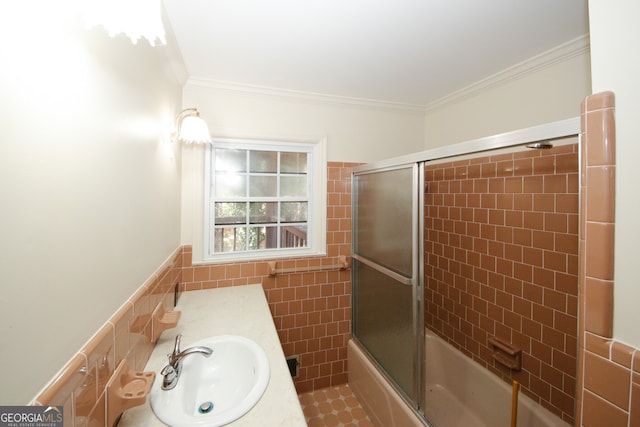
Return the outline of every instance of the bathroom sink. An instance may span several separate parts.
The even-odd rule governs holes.
[[[258,344],[247,338],[236,335],[222,335],[210,337],[190,344],[188,346],[206,346],[214,351],[208,358],[200,354],[192,354],[183,359],[181,375],[174,389],[162,390],[162,375],[157,375],[150,394],[151,409],[161,421],[173,427],[190,426],[205,426],[212,427],[225,425],[239,418],[248,412],[261,398],[269,382],[270,368],[266,353]]]

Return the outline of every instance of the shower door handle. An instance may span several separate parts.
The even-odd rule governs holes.
[[[352,258],[383,274],[388,276],[399,282],[404,285],[413,286],[413,279],[404,276],[394,271],[382,266],[381,265],[362,257],[352,252]]]

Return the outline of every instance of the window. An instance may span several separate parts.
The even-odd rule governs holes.
[[[272,141],[219,139],[214,141],[205,158],[204,261],[269,258],[280,257],[317,255],[325,253],[325,231],[326,166],[322,152],[324,145],[316,143],[296,143]]]

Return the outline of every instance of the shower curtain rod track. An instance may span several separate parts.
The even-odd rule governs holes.
[[[455,144],[431,149],[393,158],[383,160],[366,164],[352,168],[352,172],[362,172],[393,167],[400,165],[439,160],[462,155],[473,154],[491,150],[519,146],[535,142],[579,135],[581,131],[580,116],[540,125],[485,137]]]

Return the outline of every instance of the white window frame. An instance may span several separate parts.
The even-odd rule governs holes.
[[[284,258],[326,256],[326,203],[327,199],[326,184],[327,175],[326,146],[326,139],[304,140],[266,139],[246,138],[213,138],[212,145],[204,149],[202,167],[202,187],[200,193],[200,206],[194,208],[194,231],[193,264],[207,264],[229,262],[251,261]],[[213,230],[210,216],[211,160],[211,151],[213,147],[231,147],[252,150],[262,150],[266,149],[283,151],[300,149],[301,144],[309,148],[310,159],[308,175],[309,179],[309,203],[307,229],[308,246],[303,248],[289,248],[218,253],[213,253],[211,246]]]

